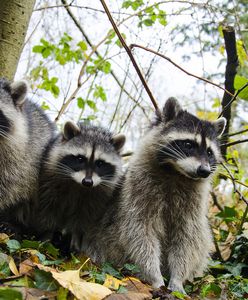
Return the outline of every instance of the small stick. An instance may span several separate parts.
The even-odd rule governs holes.
[[[196,78],[200,80],[215,86],[221,89],[230,95],[230,96],[234,96],[234,95],[224,88],[217,84],[209,80],[196,75],[191,73],[184,69],[176,63],[173,61],[168,57],[156,51],[145,47],[140,45],[135,44],[131,44],[130,47],[131,49],[135,47],[140,48],[144,50],[152,53],[161,57],[165,59],[171,63],[179,69],[188,75]]]
[[[127,45],[118,28],[114,21],[108,8],[104,0],[100,0],[105,11],[113,28],[117,35],[122,45],[126,51],[137,73],[146,91],[149,96],[156,111],[159,112],[159,109],[155,99],[151,91],[148,86],[144,77],[142,74],[130,49]]]

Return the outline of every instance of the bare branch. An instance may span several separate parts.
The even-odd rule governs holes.
[[[228,143],[221,144],[224,145],[226,148],[234,145],[243,143],[248,142],[248,139],[244,139],[242,140],[238,140]]]
[[[237,90],[235,94],[231,100],[227,103],[220,114],[219,114],[218,118],[222,116],[223,114],[231,105],[237,98],[237,97],[241,91],[242,91],[246,88],[248,87],[248,83],[247,82],[244,86]]]
[[[127,45],[119,30],[114,21],[104,0],[100,0],[109,19],[111,23],[113,28],[117,35],[122,45],[126,51],[137,73],[151,100],[154,107],[157,112],[159,112],[159,109],[155,99],[147,84],[145,79],[142,74],[130,49]]]
[[[165,59],[171,63],[179,69],[188,75],[196,78],[200,80],[215,86],[221,89],[226,92],[232,96],[233,96],[233,94],[226,90],[224,88],[217,84],[209,80],[196,75],[191,73],[184,69],[176,63],[173,61],[168,57],[156,51],[145,47],[140,45],[135,44],[131,44],[130,47],[131,49],[135,47],[138,48],[140,48],[146,51],[150,52],[159,56]]]

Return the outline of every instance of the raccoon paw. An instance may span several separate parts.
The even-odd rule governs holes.
[[[172,291],[177,291],[181,293],[186,295],[186,293],[184,289],[181,281],[177,280],[170,280],[168,287],[169,290]]]

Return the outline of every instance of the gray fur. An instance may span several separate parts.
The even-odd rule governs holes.
[[[0,212],[7,216],[9,208],[12,220],[16,219],[24,223],[28,215],[29,203],[30,199],[34,197],[37,191],[40,162],[43,152],[49,140],[53,135],[54,127],[42,110],[37,105],[26,99],[26,95],[28,88],[26,82],[22,81],[15,82],[11,84],[6,79],[0,79],[0,167]]]
[[[208,210],[208,199],[211,186],[211,174],[208,178],[196,177],[197,169],[189,167],[190,171],[178,168],[178,162],[185,162],[185,155],[182,159],[182,153],[178,153],[178,149],[174,148],[174,152],[168,153],[162,148],[173,141],[173,137],[187,134],[192,135],[197,139],[199,135],[204,140],[210,141],[215,156],[210,165],[212,175],[216,166],[221,159],[217,137],[222,130],[216,130],[215,123],[201,120],[183,110],[175,99],[171,98],[166,102],[163,111],[163,115],[159,117],[153,126],[144,138],[130,161],[126,175],[119,193],[118,199],[102,220],[102,224],[91,233],[91,238],[86,249],[81,248],[96,261],[101,262],[108,261],[120,266],[126,262],[131,262],[140,267],[143,277],[156,288],[164,285],[162,274],[170,275],[169,289],[184,292],[183,285],[185,280],[192,280],[195,276],[199,276],[206,269],[212,241],[212,237],[207,218]],[[195,157],[196,163],[200,165],[202,161],[207,161],[205,149],[201,157]],[[168,157],[160,157],[161,152]]]
[[[55,140],[50,143],[45,154],[40,175],[40,182],[38,211],[40,216],[38,221],[39,231],[44,234],[46,231],[50,235],[55,231],[61,231],[72,234],[72,246],[77,249],[81,239],[89,231],[93,224],[97,223],[104,213],[107,205],[119,178],[121,175],[121,162],[120,151],[125,141],[125,137],[121,135],[114,136],[108,131],[102,128],[83,124],[76,125],[71,122],[66,122],[64,129],[64,133],[58,136]],[[64,159],[71,156],[73,161],[79,156],[90,158],[93,150],[94,156],[92,164],[99,158],[103,160],[107,159],[116,169],[113,177],[99,178],[94,176],[94,172],[90,176],[98,181],[91,187],[87,187],[83,185],[83,181],[86,176],[83,167],[75,171],[72,166],[67,165]]]

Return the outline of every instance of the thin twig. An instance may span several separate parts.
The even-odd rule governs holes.
[[[130,49],[127,45],[119,30],[114,21],[106,4],[104,0],[100,0],[109,19],[111,23],[113,28],[117,35],[122,45],[126,51],[137,73],[146,91],[149,96],[154,107],[156,111],[159,111],[159,109],[155,99],[152,93],[147,84],[145,79],[142,74]]]
[[[248,142],[248,139],[244,139],[242,140],[236,140],[236,141],[223,144],[224,145],[227,147],[233,146],[234,145],[243,143]]]
[[[85,60],[78,77],[78,86],[82,85],[80,81],[85,71],[86,66],[92,56],[92,55],[96,54],[97,57],[102,58],[101,54],[97,50],[100,45],[107,39],[108,35],[101,41],[98,45],[94,46],[87,34],[73,13],[70,8],[73,5],[68,4],[65,0],[61,0],[62,4],[63,4],[62,7],[64,7],[77,28],[82,34],[88,44],[91,48],[92,49],[91,54],[87,55],[87,59]],[[128,97],[130,99],[139,107],[147,119],[149,120],[149,117],[146,112],[143,106],[126,90],[113,70],[111,70],[110,73],[113,77],[118,85]]]
[[[179,69],[188,75],[196,78],[200,80],[215,86],[221,89],[232,96],[233,96],[233,94],[226,90],[221,86],[207,79],[196,75],[191,73],[184,69],[176,63],[173,61],[168,57],[156,51],[140,45],[136,44],[131,44],[130,47],[132,49],[136,47],[136,48],[140,48],[146,51],[150,52],[159,56],[165,59],[171,63]]]
[[[223,114],[230,106],[236,99],[240,92],[241,92],[246,88],[248,87],[248,83],[247,82],[244,86],[237,90],[235,94],[231,100],[226,104],[222,111],[219,115],[218,118],[220,118]]]
[[[227,172],[230,177],[231,180],[233,185],[234,193],[238,194],[240,200],[244,201],[246,204],[247,205],[248,205],[248,201],[237,188],[236,185],[236,180],[227,166],[223,163],[221,163],[221,164]]]
[[[248,129],[246,129],[236,132],[228,134],[229,137],[241,134],[248,132]]]
[[[223,209],[221,205],[219,204],[216,194],[213,192],[211,192],[211,196],[213,200],[213,204],[221,211],[223,211]]]

